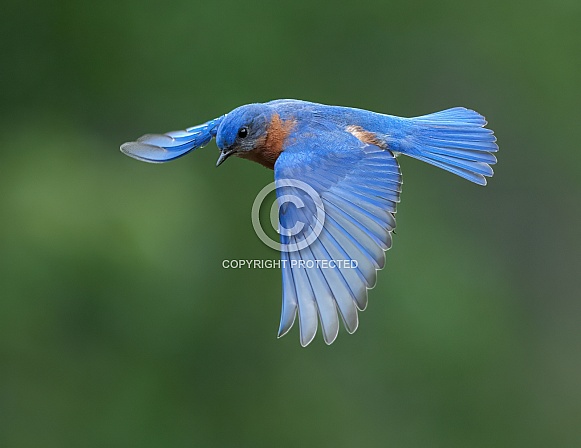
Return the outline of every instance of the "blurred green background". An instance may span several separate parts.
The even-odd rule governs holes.
[[[74,1],[1,1],[0,174],[0,447],[576,447],[581,446],[581,235],[579,126],[581,122],[581,4],[578,0],[463,2],[316,2]],[[236,159],[215,170],[216,144],[167,165],[141,164],[119,153],[119,144],[146,133],[182,129],[220,115],[241,104],[291,97],[412,117],[461,104],[485,114],[501,148],[495,176],[485,189],[412,159],[401,160],[405,182],[394,245],[354,336],[342,331],[334,345],[326,347],[320,335],[307,349],[300,348],[297,328],[281,340],[276,339],[281,297],[279,270],[224,270],[223,259],[275,259],[278,255],[260,242],[251,228],[250,209],[256,193],[273,178],[270,170]]]

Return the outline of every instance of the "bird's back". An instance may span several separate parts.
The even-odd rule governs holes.
[[[389,147],[390,142],[404,133],[409,119],[394,116],[351,107],[333,106],[299,100],[286,99],[272,101],[265,104],[273,107],[276,113],[284,120],[293,119],[298,121],[299,126],[323,127],[330,124],[336,125],[344,129],[349,128],[359,128],[366,132],[373,133]]]

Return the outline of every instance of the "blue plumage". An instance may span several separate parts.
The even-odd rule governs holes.
[[[136,159],[152,163],[161,163],[176,159],[186,154],[192,150],[205,146],[212,138],[216,136],[218,126],[224,117],[224,116],[218,118],[201,125],[194,126],[182,131],[174,131],[163,134],[147,134],[141,137],[134,142],[129,142],[122,145],[120,149],[125,154]]]
[[[485,128],[486,120],[475,111],[459,107],[413,118],[405,118],[371,112],[360,109],[324,105],[296,100],[278,100],[267,103],[241,106],[228,114],[195,127],[162,135],[146,135],[121,147],[124,153],[140,160],[151,162],[168,162],[206,144],[215,136],[221,152],[218,165],[231,156],[249,159],[274,170],[279,208],[283,294],[279,337],[289,332],[298,313],[301,345],[306,346],[315,337],[319,321],[325,343],[332,343],[339,332],[339,315],[349,333],[358,328],[357,312],[367,307],[367,291],[376,284],[378,270],[385,266],[385,251],[391,247],[397,205],[400,201],[402,178],[396,155],[404,154],[439,167],[480,185],[486,185],[486,177],[492,176],[498,148],[493,132]]]
[[[492,131],[483,127],[486,123],[484,117],[471,110],[459,107],[420,117],[410,119],[412,129],[410,133],[412,137],[411,142],[403,148],[401,152],[451,172],[480,185],[486,185],[485,176],[489,177],[493,175],[491,165],[496,163],[496,158],[492,153],[497,151],[496,139]]]

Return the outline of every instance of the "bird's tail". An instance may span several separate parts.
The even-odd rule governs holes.
[[[426,162],[460,176],[479,185],[486,185],[486,177],[494,175],[491,166],[497,162],[494,152],[499,150],[492,130],[484,128],[487,123],[484,117],[476,112],[462,107],[458,107],[430,114],[408,119],[409,128],[400,152]]]

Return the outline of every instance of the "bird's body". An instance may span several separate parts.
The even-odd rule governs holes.
[[[357,310],[363,310],[367,303],[367,290],[375,285],[376,271],[384,266],[384,251],[390,248],[397,204],[400,199],[402,180],[396,155],[404,154],[432,164],[481,185],[486,185],[485,176],[493,176],[491,165],[497,162],[493,152],[498,150],[493,132],[485,128],[486,120],[476,112],[463,108],[455,108],[415,118],[403,118],[349,107],[331,106],[296,100],[278,100],[265,103],[242,106],[223,116],[199,126],[163,135],[146,135],[121,147],[123,152],[138,159],[150,162],[166,162],[206,144],[214,136],[221,151],[218,165],[231,156],[245,158],[274,170],[280,211],[283,283],[283,306],[279,336],[290,330],[298,311],[302,345],[307,345],[313,339],[320,321],[325,341],[331,344],[337,335],[340,314],[348,332],[354,332],[358,325]],[[355,262],[348,266],[336,262],[341,260]]]

